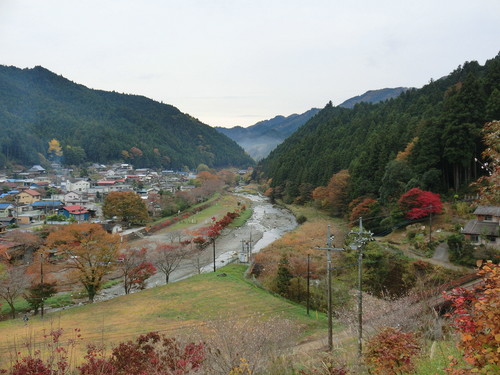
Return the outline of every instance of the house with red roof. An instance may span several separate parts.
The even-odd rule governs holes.
[[[73,218],[77,221],[88,221],[90,216],[90,212],[84,207],[80,205],[72,205],[68,206],[64,206],[61,211],[62,214],[68,218]]]

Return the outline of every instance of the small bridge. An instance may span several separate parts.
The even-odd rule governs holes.
[[[445,292],[447,292],[460,287],[469,290],[474,290],[484,285],[484,280],[477,275],[477,273],[471,273],[441,285],[437,287],[416,295],[415,298],[415,302],[420,301],[427,301],[427,305],[435,309],[439,313],[447,310],[451,303],[446,298]]]

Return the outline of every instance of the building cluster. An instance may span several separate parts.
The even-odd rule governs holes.
[[[50,173],[38,164],[27,170],[14,171],[9,175],[0,175],[0,232],[4,231],[10,226],[27,227],[45,222],[57,215],[63,215],[69,222],[76,221],[98,221],[101,215],[100,208],[104,198],[109,192],[115,192],[134,191],[142,197],[148,205],[157,203],[157,195],[161,191],[174,193],[195,188],[189,182],[197,176],[189,172],[168,170],[160,171],[149,169],[134,169],[128,164],[118,164],[108,167],[103,165],[95,164],[87,169],[86,177],[73,177],[73,170],[62,168],[55,163]]]

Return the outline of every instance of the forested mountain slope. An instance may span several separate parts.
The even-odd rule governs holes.
[[[261,175],[272,179],[271,185],[276,196],[282,196],[288,199],[310,195],[314,187],[326,184],[333,175],[343,169],[349,169],[349,195],[351,199],[362,196],[379,197],[382,185],[418,186],[422,188],[441,192],[453,188],[457,188],[477,177],[477,169],[473,157],[481,158],[482,145],[480,131],[486,122],[500,118],[500,54],[482,66],[474,61],[465,63],[447,76],[431,82],[420,89],[409,89],[396,98],[379,104],[359,103],[351,109],[335,107],[330,103],[258,164]],[[396,158],[397,154],[404,151],[406,155]]]
[[[233,141],[209,126],[181,112],[173,106],[160,103],[144,97],[90,89],[82,85],[76,84],[41,67],[30,69],[19,69],[15,67],[0,66],[0,126],[2,133],[0,140],[0,168],[10,162],[25,164],[39,163],[47,155],[48,143],[51,139],[57,139],[61,144],[63,153],[62,161],[67,164],[79,164],[86,161],[103,163],[120,160],[131,163],[136,167],[193,168],[202,163],[212,167],[236,166],[241,167],[253,164],[253,160]]]

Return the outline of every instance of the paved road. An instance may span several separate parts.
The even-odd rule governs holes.
[[[433,259],[438,261],[443,262],[449,263],[449,255],[448,250],[449,250],[448,246],[446,242],[441,242],[437,247],[432,258]]]

